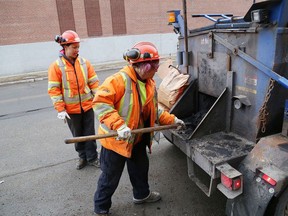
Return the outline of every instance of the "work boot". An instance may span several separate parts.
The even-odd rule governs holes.
[[[79,158],[76,164],[76,169],[79,170],[83,168],[87,165],[87,161],[85,159]]]
[[[136,204],[149,203],[151,203],[159,201],[161,198],[160,193],[155,191],[151,192],[150,193],[146,198],[141,199],[137,199],[133,198],[133,202]]]
[[[92,162],[88,162],[88,163],[90,166],[94,166],[98,168],[100,168],[100,162],[97,158],[96,160]]]

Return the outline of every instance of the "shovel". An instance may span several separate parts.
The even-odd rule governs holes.
[[[85,136],[76,137],[65,139],[65,143],[68,144],[79,142],[89,141],[94,140],[118,136],[118,135],[117,131],[106,134],[104,134]],[[176,124],[170,124],[172,125],[167,125],[151,127],[144,128],[131,130],[131,134],[144,133],[149,133],[154,131],[158,131],[170,129],[175,129],[182,125]]]

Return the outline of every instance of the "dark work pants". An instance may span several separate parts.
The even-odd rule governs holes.
[[[69,115],[71,119],[67,119],[68,125],[73,136],[75,137],[82,136],[95,135],[95,124],[94,113],[93,108],[85,112],[83,110],[81,114],[69,114]],[[80,159],[81,158],[87,160],[88,162],[92,162],[96,160],[98,155],[96,150],[97,148],[95,139],[91,141],[87,141],[83,142],[75,143],[75,149],[78,153]]]
[[[134,146],[132,153],[132,158],[127,158],[122,156],[118,154],[113,151],[106,149],[102,146],[101,152],[100,161],[102,173],[101,174],[98,181],[98,186],[94,196],[94,211],[97,213],[108,213],[112,203],[111,199],[117,187],[125,165],[125,162],[127,162],[127,168],[130,179],[133,189],[133,196],[137,199],[141,199],[147,197],[150,193],[149,189],[148,178],[149,162],[146,150],[147,145],[147,141],[143,141]]]

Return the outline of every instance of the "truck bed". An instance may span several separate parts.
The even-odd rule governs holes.
[[[233,133],[219,132],[199,138],[193,139],[188,142],[189,147],[195,152],[197,152],[206,158],[214,164],[218,164],[224,162],[229,161],[233,159],[247,155],[253,148],[255,144]]]
[[[164,131],[165,138],[171,141],[178,147],[190,158],[207,172],[208,174],[212,175],[213,171],[212,170],[211,165],[214,167],[219,164],[235,160],[242,158],[248,154],[254,147],[255,143],[248,140],[236,134],[231,132],[227,133],[223,131],[208,135],[198,138],[194,138],[189,140],[185,140],[182,135],[186,132],[173,130],[170,135],[170,139]]]

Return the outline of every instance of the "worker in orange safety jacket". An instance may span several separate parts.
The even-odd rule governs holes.
[[[52,100],[54,107],[58,112],[57,117],[66,123],[66,120],[73,136],[80,136],[95,135],[94,114],[92,107],[92,101],[99,83],[99,81],[93,67],[89,61],[79,56],[80,39],[77,33],[71,30],[67,30],[61,35],[56,35],[55,41],[61,45],[62,49],[59,53],[58,59],[50,65],[48,72],[48,93]],[[99,163],[96,142],[94,139],[94,141],[90,141],[75,143],[75,149],[78,153],[79,158],[76,164],[76,169],[81,169],[88,164],[93,166],[100,167]]]
[[[124,57],[130,64],[122,69],[117,73],[107,78],[104,82],[98,89],[93,101],[93,107],[95,114],[99,121],[99,125],[98,134],[104,134],[117,130],[118,138],[106,138],[100,140],[102,146],[101,151],[100,161],[102,173],[99,178],[97,189],[94,196],[94,212],[99,215],[108,215],[110,209],[112,204],[111,199],[118,185],[126,162],[128,171],[133,190],[133,202],[138,204],[148,202],[155,202],[161,199],[160,193],[155,191],[151,192],[149,188],[148,179],[149,162],[146,150],[147,145],[151,154],[153,133],[131,134],[131,130],[154,126],[155,122],[162,125],[176,124],[185,125],[183,121],[165,111],[158,109],[157,100],[156,85],[153,78],[159,66],[159,56],[157,48],[151,42],[138,42],[132,49],[128,50],[124,53]]]

